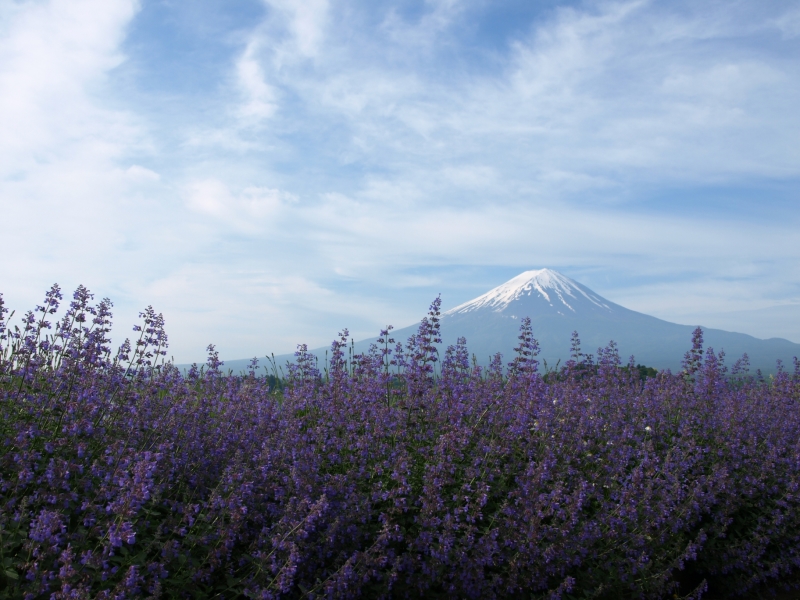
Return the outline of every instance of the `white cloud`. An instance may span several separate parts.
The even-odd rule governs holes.
[[[536,100],[544,97],[566,100],[572,104],[580,98],[578,86],[598,76],[616,56],[615,46],[626,38],[618,35],[620,30],[643,4],[643,1],[623,4],[612,4],[598,14],[589,14],[573,9],[561,9],[555,22],[549,22],[535,29],[530,39],[517,41],[514,45],[514,67],[510,74],[510,81],[516,95],[525,100]]]
[[[442,170],[442,174],[451,184],[461,187],[472,189],[479,189],[488,187],[496,183],[498,177],[496,169],[490,166],[478,165],[461,165],[459,166],[450,166],[446,167]]]
[[[402,32],[378,41],[365,32],[353,31],[343,15],[323,11],[331,21],[322,40],[326,52],[317,52],[311,66],[302,60],[304,54],[282,43],[274,16],[254,32],[252,44],[281,49],[251,54],[249,45],[243,56],[259,61],[266,81],[295,98],[303,119],[311,117],[315,123],[345,127],[334,140],[343,163],[394,164],[397,181],[418,181],[426,169],[458,170],[480,161],[506,181],[524,182],[527,188],[539,177],[543,193],[572,192],[577,178],[606,187],[612,181],[634,184],[644,180],[677,183],[696,183],[748,176],[787,177],[800,175],[800,153],[793,141],[800,130],[800,119],[792,107],[800,98],[794,65],[754,51],[727,52],[727,39],[748,39],[755,29],[753,23],[699,8],[678,15],[644,2],[603,3],[586,10],[562,9],[511,43],[509,53],[494,71],[470,73],[458,65],[452,74],[444,57],[457,43],[457,26],[464,3],[433,5],[416,21],[406,21],[390,10],[378,33]],[[573,173],[561,191],[551,173]],[[287,112],[285,126],[304,130]],[[283,5],[279,12],[291,21],[292,10]],[[292,25],[284,25],[295,40]]]
[[[257,41],[251,40],[247,45],[246,49],[237,62],[236,67],[238,82],[245,100],[237,112],[245,124],[256,124],[263,120],[272,117],[277,109],[276,90],[266,82],[263,70],[256,57],[259,45]]]
[[[772,21],[772,22],[781,32],[785,38],[791,38],[800,36],[800,9],[795,7],[787,11],[777,18]]]
[[[418,20],[409,22],[398,15],[396,10],[390,9],[380,26],[380,32],[382,36],[394,43],[404,47],[406,51],[415,54],[429,54],[434,48],[448,28],[455,25],[456,20],[466,7],[466,3],[461,0],[425,0],[425,6],[428,10],[424,11]]]
[[[304,57],[316,57],[324,40],[329,4],[328,0],[264,0],[266,4],[288,22],[288,29],[292,35],[292,42],[290,46],[282,49],[281,59],[288,58],[288,53],[295,52]]]
[[[161,176],[154,171],[141,166],[133,164],[125,172],[125,176],[130,180],[137,183],[153,183],[161,181]]]
[[[131,0],[52,0],[48,2],[21,2],[9,16],[5,35],[0,40],[0,128],[4,133],[0,147],[0,163],[4,172],[32,169],[44,163],[50,163],[73,155],[73,145],[80,144],[82,150],[112,155],[135,134],[126,115],[96,106],[93,96],[109,71],[124,59],[117,50],[126,26],[137,10],[138,2]]]
[[[145,134],[137,119],[127,112],[107,107],[101,100],[110,72],[124,60],[119,48],[128,24],[138,9],[138,3],[131,0],[54,0],[43,2],[22,2],[5,9],[0,44],[0,166],[0,195],[4,219],[0,219],[0,235],[20,259],[1,263],[0,276],[10,293],[37,283],[69,279],[74,281],[77,270],[89,275],[117,268],[96,258],[97,247],[102,247],[106,257],[125,239],[125,224],[140,224],[139,212],[123,216],[131,206],[126,204],[125,191],[133,179],[146,173],[140,166],[126,170],[117,163],[126,152],[144,145]]]
[[[261,231],[270,224],[269,219],[274,217],[285,207],[298,201],[295,196],[279,190],[264,187],[248,186],[235,195],[221,180],[208,179],[189,183],[185,191],[185,196],[188,207],[194,211],[224,222],[242,232],[253,233]]]

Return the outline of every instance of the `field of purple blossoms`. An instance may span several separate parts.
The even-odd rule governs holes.
[[[575,334],[572,359],[559,369],[540,373],[531,321],[523,321],[516,357],[506,364],[498,355],[487,369],[475,365],[464,342],[437,355],[439,300],[410,340],[396,345],[387,331],[367,355],[352,356],[344,330],[322,370],[302,346],[282,377],[260,374],[255,361],[249,376],[226,375],[211,345],[207,365],[183,373],[164,360],[167,338],[162,317],[148,307],[134,339],[113,352],[110,344],[111,302],[98,302],[82,286],[59,318],[60,289],[54,285],[42,304],[12,328],[0,295],[0,598],[445,598],[727,598],[798,587],[800,576],[800,363],[769,378],[748,374],[746,356],[727,369],[723,353],[703,348],[700,329],[688,342],[683,371],[642,379],[633,359],[624,366],[613,343],[593,355],[582,354]]]

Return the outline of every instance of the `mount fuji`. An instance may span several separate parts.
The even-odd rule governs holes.
[[[556,271],[547,268],[525,272],[474,299],[443,312],[441,318],[442,350],[464,336],[469,350],[481,364],[486,364],[495,352],[502,352],[505,362],[512,361],[522,318],[529,317],[541,350],[540,358],[552,366],[569,358],[572,331],[578,331],[583,353],[592,353],[614,341],[624,362],[633,354],[637,363],[660,369],[679,370],[684,353],[691,348],[692,331],[696,326],[676,324],[628,309],[602,297],[585,286]],[[749,335],[704,327],[704,347],[713,347],[716,353],[724,349],[729,365],[747,352],[753,372],[758,368],[766,373],[775,372],[778,358],[790,369],[794,355],[800,357],[800,345],[781,338],[762,340]],[[392,331],[392,337],[402,343],[417,330],[416,325]],[[374,338],[355,343],[355,352],[367,351]],[[235,371],[245,367],[247,361],[229,361],[225,365]],[[325,348],[311,351],[324,360]],[[282,365],[291,355],[277,357]]]
[[[534,334],[540,345],[542,358],[552,365],[569,358],[572,331],[578,331],[584,353],[594,353],[612,340],[616,342],[623,361],[633,354],[637,363],[661,369],[679,369],[685,351],[690,349],[693,326],[676,324],[628,309],[604,298],[590,289],[556,271],[547,268],[525,272],[482,295],[443,313],[441,323],[444,345],[453,344],[453,336],[464,335],[471,351],[481,360],[498,351],[510,358],[516,345],[520,319],[530,316]],[[800,356],[800,345],[778,338],[763,340],[744,334],[703,327],[705,347],[713,347],[716,353],[723,349],[731,363],[747,352],[753,369],[760,368],[765,372],[774,372],[778,358],[790,367],[794,356]],[[397,331],[395,337],[400,340],[408,330]]]

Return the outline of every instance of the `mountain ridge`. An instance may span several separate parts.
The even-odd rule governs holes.
[[[496,352],[501,352],[508,363],[513,357],[521,318],[531,318],[534,337],[538,340],[541,350],[540,359],[551,366],[569,359],[572,332],[577,331],[582,342],[583,352],[588,354],[607,346],[612,340],[616,343],[623,361],[633,354],[636,362],[660,369],[678,370],[684,354],[691,346],[691,335],[696,326],[676,324],[626,308],[603,297],[584,285],[556,271],[547,268],[526,271],[475,298],[441,313],[442,354],[447,346],[454,345],[459,337],[465,337],[469,349],[479,364],[486,364]],[[760,339],[746,334],[704,327],[705,348],[713,347],[715,352],[724,351],[730,363],[747,353],[753,370],[760,369],[766,373],[774,372],[779,359],[789,368],[794,356],[800,356],[800,345],[781,338]],[[417,330],[418,324],[392,331],[393,339],[403,343]],[[378,336],[353,343],[354,352],[366,352]],[[226,366],[236,372],[247,367],[249,359],[226,361]],[[327,348],[309,350],[324,362]],[[280,366],[294,357],[288,354],[275,357]]]

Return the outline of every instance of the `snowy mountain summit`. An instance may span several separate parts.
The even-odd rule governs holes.
[[[558,314],[564,316],[574,316],[600,312],[613,313],[617,305],[599,296],[584,286],[556,271],[545,268],[537,270],[526,271],[484,294],[445,312],[445,316],[463,315],[475,311],[490,311],[514,318],[521,316],[532,316],[547,314]]]

